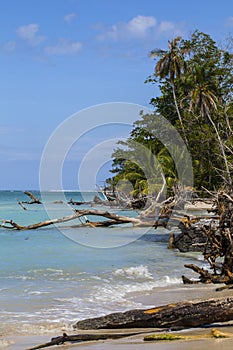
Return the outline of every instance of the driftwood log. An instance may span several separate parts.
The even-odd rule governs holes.
[[[12,220],[1,220],[1,227],[7,229],[24,230],[28,230],[37,229],[51,225],[62,223],[74,220],[83,217],[86,221],[79,225],[75,225],[76,229],[78,227],[90,226],[88,227],[107,227],[121,224],[130,223],[134,226],[141,227],[152,227],[156,228],[158,226],[166,227],[169,218],[171,223],[176,226],[182,221],[186,222],[189,219],[178,216],[170,217],[166,215],[161,215],[155,223],[154,217],[145,217],[141,216],[133,217],[124,216],[113,213],[106,211],[94,209],[84,209],[82,210],[75,210],[74,214],[60,218],[53,219],[44,221],[37,223],[25,226],[20,225]],[[99,216],[105,218],[109,220],[103,221],[91,221],[90,218],[92,216]]]
[[[193,264],[186,265],[186,267],[199,274],[199,280],[196,282],[207,283],[224,283],[228,285],[233,285],[233,189],[232,188],[220,191],[219,191],[215,197],[215,211],[219,216],[219,220],[218,225],[214,224],[207,227],[203,225],[202,230],[206,237],[206,242],[204,246],[203,254],[204,258],[209,264],[209,269],[203,269]],[[185,283],[194,283],[186,277],[182,277]]]
[[[44,343],[33,347],[26,350],[36,350],[48,347],[65,344],[67,342],[73,344],[88,341],[104,340],[115,339],[119,339],[125,337],[131,337],[136,335],[144,334],[148,332],[140,332],[135,333],[110,333],[104,334],[100,333],[96,334],[86,334],[68,335],[64,332],[62,336],[52,338],[50,342]],[[150,334],[143,337],[143,341],[150,342],[172,341],[176,340],[177,341],[182,340],[184,341],[206,339],[211,339],[216,338],[214,339],[233,338],[233,333],[223,332],[213,327],[210,332],[206,333],[196,334],[195,335],[191,334],[180,334],[176,332],[170,333],[172,332],[168,332],[162,333],[158,331],[152,335],[150,330],[149,332]]]
[[[150,309],[137,309],[124,312],[114,313],[105,316],[79,321],[74,325],[75,329],[109,329],[132,328],[164,328],[171,329],[197,327],[218,322],[224,322],[233,320],[233,298],[222,298],[220,299],[212,299],[204,301],[194,302],[182,302],[160,306]]]
[[[135,332],[133,333],[112,333],[92,334],[82,334],[68,335],[65,333],[61,336],[56,337],[51,339],[51,341],[39,345],[32,348],[26,350],[35,350],[44,348],[56,345],[61,345],[67,342],[72,343],[101,340],[114,339],[119,339],[125,337],[127,337],[139,334],[143,332]]]
[[[90,209],[85,209],[83,210],[74,210],[74,214],[60,218],[48,220],[30,225],[26,226],[22,226],[11,220],[2,220],[1,226],[6,229],[27,230],[37,229],[39,228],[55,224],[71,221],[82,217],[86,218],[86,222],[78,226],[89,226],[93,227],[100,226],[107,226],[120,224],[125,223],[131,223],[136,226],[142,224],[150,226],[151,222],[144,222],[139,218],[133,218],[125,216],[121,216],[116,214],[105,211]],[[109,219],[109,221],[91,222],[85,216],[94,216],[100,216]]]

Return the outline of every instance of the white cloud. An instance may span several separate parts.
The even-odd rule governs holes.
[[[17,29],[17,33],[20,38],[27,40],[29,40],[35,37],[39,29],[39,25],[37,24],[30,24],[28,25],[21,26]]]
[[[30,45],[35,46],[39,44],[46,39],[44,38],[46,37],[38,35],[39,27],[39,25],[37,24],[30,24],[28,25],[24,25],[17,28],[16,32],[19,38],[28,42]]]
[[[126,22],[121,22],[113,25],[109,28],[102,34],[98,36],[98,39],[101,40],[110,39],[115,41],[122,40],[127,40],[133,38],[143,38],[156,26],[156,22],[157,22],[155,18],[151,16],[140,16],[140,15],[131,19],[130,21]]]
[[[127,23],[126,28],[129,32],[136,36],[141,36],[139,37],[146,35],[147,31],[152,28],[154,28],[157,22],[155,18],[151,16],[137,16],[135,17]]]
[[[165,35],[170,37],[174,37],[176,35],[181,35],[183,31],[182,29],[183,25],[167,21],[158,22],[156,18],[152,16],[145,16],[139,15],[126,22],[121,22],[114,24],[108,28],[99,28],[103,31],[97,38],[101,41],[111,40],[116,42],[119,41],[126,41],[134,39],[142,40],[147,39],[154,40],[159,38]]]
[[[169,39],[173,38],[177,36],[183,36],[184,33],[183,26],[182,24],[178,24],[168,21],[163,21],[159,23],[157,30],[157,37],[163,37],[165,36],[169,38]]]
[[[71,41],[66,39],[60,39],[57,45],[45,47],[45,53],[49,55],[62,55],[75,54],[79,52],[82,48],[82,43],[78,42]]]
[[[229,27],[233,27],[233,16],[232,16],[228,18],[227,18],[225,23],[227,23],[225,24]]]
[[[14,52],[16,47],[16,43],[13,41],[9,41],[7,42],[3,45],[2,50],[7,53],[9,53]]]
[[[76,16],[76,14],[75,13],[71,13],[64,16],[64,21],[68,23],[70,23]]]
[[[167,21],[163,21],[159,24],[158,29],[160,33],[167,33],[174,32],[175,30],[175,24],[171,22]]]

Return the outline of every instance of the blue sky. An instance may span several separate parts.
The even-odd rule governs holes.
[[[192,30],[198,29],[209,34],[217,41],[225,38],[233,29],[233,6],[231,0],[215,1],[210,0],[200,1],[169,0],[165,1],[146,0],[8,0],[0,0],[0,57],[1,75],[0,84],[1,88],[0,111],[0,189],[39,189],[39,165],[43,149],[52,132],[67,118],[78,111],[91,106],[111,102],[126,102],[138,104],[148,107],[150,99],[159,92],[155,86],[144,84],[144,80],[153,72],[154,62],[148,58],[149,51],[157,47],[166,48],[167,40],[179,35],[187,38]],[[69,173],[67,164],[65,184],[66,188],[71,189],[77,188],[74,174]],[[80,160],[77,150],[76,168]],[[100,139],[96,132],[93,138]],[[82,144],[85,150],[85,139]],[[73,172],[73,164],[69,170]]]

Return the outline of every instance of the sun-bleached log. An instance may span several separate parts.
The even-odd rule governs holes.
[[[87,219],[86,223],[79,225],[82,226],[91,226],[95,227],[100,226],[108,226],[120,224],[125,223],[131,223],[136,226],[143,223],[141,219],[137,218],[133,218],[125,216],[121,216],[107,211],[103,211],[91,209],[87,209],[85,210],[75,210],[74,214],[60,218],[53,219],[44,221],[26,226],[23,226],[18,224],[12,220],[2,220],[1,227],[8,229],[25,230],[29,230],[36,229],[47,226],[66,222],[71,221],[77,219],[81,217],[90,216],[98,216],[105,217],[111,221],[99,222],[91,222]]]
[[[73,215],[47,220],[37,223],[24,226],[17,223],[12,220],[1,220],[1,227],[8,229],[23,230],[28,230],[37,229],[51,225],[62,223],[70,221],[84,217],[85,221],[78,225],[75,225],[76,228],[81,227],[87,226],[92,227],[107,227],[122,224],[126,224],[130,223],[136,227],[152,227],[157,228],[158,226],[163,227],[167,227],[168,222],[170,226],[178,226],[181,222],[185,223],[190,220],[194,221],[199,219],[196,217],[192,219],[178,215],[177,216],[175,211],[173,216],[167,215],[160,215],[156,222],[154,217],[144,217],[140,215],[136,217],[131,217],[117,214],[107,211],[91,209],[87,209],[75,210]],[[102,221],[91,221],[90,216],[98,216],[109,220]]]

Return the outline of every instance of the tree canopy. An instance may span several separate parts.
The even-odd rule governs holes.
[[[182,138],[191,156],[194,175],[194,186],[198,191],[204,186],[210,190],[218,188],[224,183],[232,185],[233,158],[232,141],[233,119],[232,115],[233,109],[233,39],[228,37],[222,49],[209,35],[196,30],[191,35],[189,39],[177,37],[168,42],[168,50],[156,49],[151,51],[150,55],[155,61],[155,68],[153,74],[147,78],[146,83],[158,84],[160,89],[160,95],[153,97],[150,102],[154,109],[154,113],[147,115],[141,114],[139,119],[134,123],[134,127],[126,142],[119,142],[119,147],[113,152],[113,166],[112,171],[114,175],[112,179],[108,179],[108,183],[115,185],[120,181],[122,187],[126,186],[133,195],[151,192],[156,192],[158,186],[161,182],[161,172],[165,175],[168,189],[177,179],[177,171],[175,162],[165,143],[160,141],[155,135],[154,130],[160,128],[156,116],[161,115],[174,126]],[[138,143],[144,147],[143,156],[146,161],[148,170],[142,169],[138,160]]]

